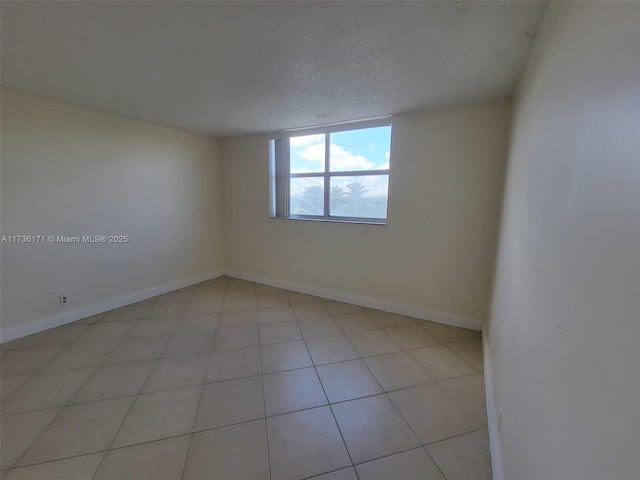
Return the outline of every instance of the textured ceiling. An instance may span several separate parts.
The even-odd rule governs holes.
[[[430,107],[508,97],[512,92],[546,4],[540,2],[95,2],[1,2],[1,61],[3,86],[206,135],[219,136],[268,131],[386,115]]]

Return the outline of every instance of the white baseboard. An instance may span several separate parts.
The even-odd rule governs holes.
[[[398,303],[340,292],[334,291],[299,283],[280,280],[273,278],[225,268],[225,275],[231,277],[263,284],[275,287],[339,301],[413,317],[459,327],[480,331],[482,330],[482,321],[478,319],[463,317],[446,313]]]
[[[150,298],[159,295],[225,275],[223,268],[214,271],[153,287],[89,305],[45,317],[25,324],[12,327],[0,331],[0,343],[6,342],[85,318]]]
[[[486,396],[486,400],[488,427],[489,434],[493,480],[503,480],[502,464],[501,457],[501,452],[498,434],[498,419],[496,413],[498,410],[493,394],[493,385],[491,373],[490,352],[488,346],[488,335],[483,328],[483,346],[484,372]]]

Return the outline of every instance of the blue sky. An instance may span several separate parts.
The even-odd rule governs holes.
[[[335,133],[331,134],[331,171],[337,171],[387,169],[389,165],[389,155],[391,126],[379,127]],[[324,134],[295,137],[291,138],[290,156],[292,173],[299,173],[324,171]]]

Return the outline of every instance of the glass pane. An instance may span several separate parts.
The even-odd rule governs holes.
[[[318,134],[316,135],[311,135],[292,137],[290,139],[290,173],[309,173],[324,172],[325,168],[325,134]]]
[[[315,215],[324,216],[324,178],[320,177],[306,177],[301,178],[290,178],[290,215]]]
[[[384,170],[389,169],[391,132],[391,126],[385,126],[334,133],[330,134],[330,171],[334,172],[345,171],[376,170]]]
[[[368,176],[344,177],[332,177],[330,181],[330,216],[386,219],[387,215],[388,181],[388,175],[372,175]]]

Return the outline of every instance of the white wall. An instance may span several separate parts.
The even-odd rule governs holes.
[[[494,435],[494,450],[501,452],[504,479],[511,480],[636,480],[640,471],[640,191],[640,3],[551,2],[532,55],[517,92],[492,315],[487,330],[491,382],[489,395],[494,398],[493,414],[500,404],[504,414],[498,438]]]
[[[268,145],[266,136],[238,137],[222,141],[226,267],[232,271],[329,290],[405,307],[402,311],[479,328],[488,311],[510,117],[510,102],[505,100],[401,115],[393,118],[388,224],[384,226],[269,219],[268,190]],[[434,312],[443,312],[445,316],[433,316]]]
[[[79,309],[86,313],[96,306],[133,293],[167,284],[176,284],[223,268],[220,169],[216,140],[3,89],[1,99],[2,130],[1,235],[35,234],[50,235],[77,235],[120,234],[129,236],[129,243],[118,245],[80,245],[74,244],[2,245],[2,282],[1,307],[3,340],[26,333],[40,321],[53,318],[62,321],[70,319],[64,314]],[[57,299],[61,293],[69,296],[69,305],[61,308]]]

